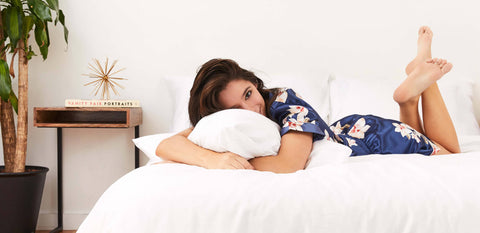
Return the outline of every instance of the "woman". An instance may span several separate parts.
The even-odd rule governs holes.
[[[419,153],[427,155],[456,153],[460,152],[456,132],[438,88],[436,81],[451,70],[453,65],[442,59],[432,59],[431,52],[432,31],[427,27],[421,27],[419,33],[417,55],[406,67],[407,79],[395,90],[394,99],[400,106],[400,122],[369,115],[365,116],[357,115],[348,116],[336,122],[329,127],[313,109],[290,89],[265,89],[263,82],[251,72],[240,67],[235,61],[224,59],[214,59],[204,64],[198,72],[190,93],[189,110],[190,121],[194,127],[202,117],[224,109],[239,108],[253,111],[266,116],[278,123],[281,127],[281,146],[277,156],[259,157],[249,160],[230,152],[218,153],[198,146],[187,139],[193,128],[188,129],[161,142],[157,147],[156,154],[165,160],[218,169],[253,169],[285,173],[294,172],[304,168],[312,149],[313,141],[324,139],[344,144],[352,149],[352,155],[402,153]],[[419,97],[422,96],[423,126],[418,111]]]

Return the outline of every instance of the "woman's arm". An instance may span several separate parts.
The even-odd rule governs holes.
[[[281,139],[281,144],[278,155],[274,156],[256,157],[248,161],[255,167],[256,170],[271,171],[277,173],[291,173],[305,168],[306,163],[310,155],[313,145],[312,141],[313,137],[312,133],[309,133],[297,131],[290,131],[283,135]]]
[[[157,146],[156,155],[165,160],[199,166],[211,169],[253,169],[252,165],[247,160],[240,156],[230,152],[220,153],[203,148],[193,143],[187,138],[194,128],[189,128],[171,137],[164,140]]]

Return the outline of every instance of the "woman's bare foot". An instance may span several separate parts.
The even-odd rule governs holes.
[[[411,101],[417,101],[422,92],[438,80],[452,69],[453,65],[445,60],[436,58],[434,59],[430,59],[424,62],[418,64],[415,68],[400,85],[395,91],[393,98],[397,103],[402,104]]]
[[[417,51],[417,56],[409,63],[405,69],[406,74],[409,75],[415,68],[418,64],[432,58],[431,51],[431,46],[433,34],[432,30],[427,26],[421,26],[418,32]]]

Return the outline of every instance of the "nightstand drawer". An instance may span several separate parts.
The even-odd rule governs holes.
[[[44,108],[36,107],[34,110],[34,126],[39,127],[61,127],[84,128],[127,128],[136,126],[142,123],[142,108],[67,108],[63,107],[53,108],[48,107]]]

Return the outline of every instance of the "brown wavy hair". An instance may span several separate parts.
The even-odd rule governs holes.
[[[269,118],[269,107],[272,102],[269,97],[270,92],[276,95],[276,89],[269,89],[265,88],[263,81],[250,71],[242,68],[234,61],[229,59],[212,59],[201,66],[197,73],[192,87],[190,91],[190,96],[188,108],[190,121],[194,127],[200,120],[202,118],[208,115],[224,109],[218,100],[220,92],[225,89],[227,85],[230,81],[242,79],[243,80],[249,81],[255,85],[265,101],[266,105],[266,113]]]

